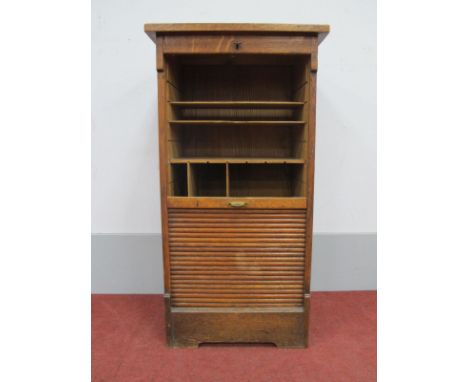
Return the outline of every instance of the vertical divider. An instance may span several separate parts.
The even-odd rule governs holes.
[[[190,162],[187,162],[187,195],[188,197],[193,196],[193,189],[192,174],[192,170]]]
[[[167,165],[167,171],[168,187],[167,192],[170,196],[174,195],[174,177],[171,164],[169,162]]]
[[[229,164],[230,163],[226,162],[226,195],[227,197],[230,196],[230,185],[229,168]]]

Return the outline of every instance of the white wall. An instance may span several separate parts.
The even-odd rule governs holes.
[[[260,0],[215,1],[105,0],[92,0],[92,233],[160,233],[159,185],[157,147],[155,47],[153,43],[143,32],[143,23],[200,22],[235,22],[331,24],[331,32],[320,46],[317,99],[317,133],[314,231],[336,233],[376,232],[376,0],[312,0],[279,2]]]

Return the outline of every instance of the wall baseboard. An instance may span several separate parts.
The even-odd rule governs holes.
[[[158,294],[163,293],[162,241],[160,234],[93,234],[91,239],[92,247],[92,293],[113,294]],[[326,234],[316,233],[313,239],[313,244],[311,288],[315,291],[372,290],[377,290],[376,269],[377,258],[376,253],[377,233],[340,234]]]

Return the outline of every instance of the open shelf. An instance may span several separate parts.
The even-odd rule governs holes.
[[[274,158],[281,159],[286,158],[305,159],[306,126],[267,126],[263,125],[251,126],[242,125],[234,128],[228,125],[220,126],[207,125],[203,127],[190,125],[176,125],[170,129],[169,143],[170,159],[185,158]]]
[[[227,196],[238,197],[300,197],[305,195],[305,172],[303,163],[260,163],[255,161],[249,162],[238,162],[230,163],[223,159],[218,162],[196,162],[174,163],[170,164],[172,179],[169,190],[169,196],[208,197],[223,197]]]
[[[176,196],[188,196],[188,191],[187,168],[187,164],[171,164],[169,174],[170,175],[169,188],[169,195]]]
[[[220,55],[202,56],[168,56],[167,81],[168,106],[167,111],[168,128],[167,135],[170,180],[169,195],[185,197],[268,197],[295,198],[305,196],[305,177],[307,165],[308,113],[308,91],[307,80],[310,66],[307,58],[299,56],[295,57],[254,55]]]
[[[230,186],[229,195],[235,197],[295,197],[305,195],[304,166],[300,165],[280,164],[263,165],[259,164],[234,164],[229,166],[229,180]]]
[[[225,165],[219,164],[205,165],[207,164],[189,164],[189,179],[188,184],[189,196],[226,196],[226,169]]]

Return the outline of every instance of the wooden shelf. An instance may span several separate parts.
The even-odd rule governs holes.
[[[297,126],[304,125],[306,121],[281,121],[275,120],[263,121],[265,120],[259,121],[228,120],[171,120],[168,122],[172,125],[208,125],[212,126],[235,125],[253,126],[251,125],[269,126],[273,125],[286,126]]]
[[[204,108],[249,108],[253,109],[258,108],[278,108],[278,109],[302,107],[306,102],[302,102],[262,101],[171,101],[170,104],[177,107]]]
[[[207,164],[223,164],[227,163],[238,164],[304,164],[306,160],[299,158],[225,158],[205,157],[203,158],[174,158],[170,159],[170,164],[200,163]]]

